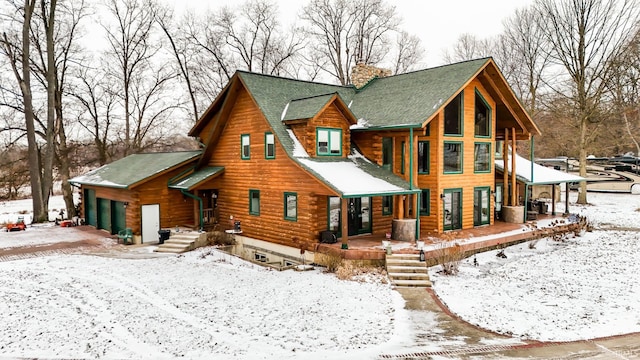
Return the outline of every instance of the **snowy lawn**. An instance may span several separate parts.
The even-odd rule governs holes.
[[[588,193],[588,200],[592,205],[585,206],[571,205],[571,212],[587,216],[597,226],[608,230],[597,229],[580,237],[572,237],[561,243],[546,238],[537,242],[532,250],[527,243],[505,248],[506,259],[497,257],[497,250],[476,255],[479,266],[474,266],[472,258],[463,261],[458,276],[444,276],[439,273],[440,266],[431,267],[430,271],[435,291],[451,310],[465,320],[493,331],[527,339],[564,341],[595,338],[640,331],[640,286],[637,266],[640,262],[640,213],[640,196],[634,195]],[[624,230],[613,230],[617,227]]]
[[[60,358],[177,358],[256,359],[373,357],[397,341],[405,318],[402,298],[387,285],[337,280],[334,276],[318,272],[270,271],[208,248],[204,248],[181,256],[156,259],[128,260],[85,255],[45,257],[25,260],[0,262],[0,312],[3,316],[0,331],[0,356]]]

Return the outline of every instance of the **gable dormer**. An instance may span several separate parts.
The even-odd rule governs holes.
[[[347,157],[350,150],[350,126],[356,124],[357,120],[338,93],[330,93],[306,98],[294,99],[287,104],[282,115],[282,122],[290,128],[309,156],[314,157]]]

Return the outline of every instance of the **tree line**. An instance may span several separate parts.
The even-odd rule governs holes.
[[[198,143],[183,136],[237,70],[348,85],[352,68],[358,62],[385,67],[397,74],[425,67],[422,62],[424,50],[418,37],[403,30],[395,8],[383,0],[307,0],[294,24],[282,25],[276,2],[268,0],[249,0],[231,7],[219,7],[200,13],[188,12],[176,17],[172,7],[154,0],[3,0],[0,6],[0,153],[0,181],[4,197],[12,198],[28,181],[36,220],[45,221],[48,211],[48,201],[56,180],[60,182],[68,214],[74,214],[72,190],[67,180],[83,171],[136,152],[196,148]],[[447,63],[493,55],[516,94],[545,134],[536,144],[538,154],[578,156],[583,159],[589,151],[614,154],[632,149],[640,153],[636,136],[640,121],[638,109],[638,3],[634,0],[535,0],[530,6],[517,11],[504,22],[504,32],[492,39],[480,39],[466,33],[442,56]]]

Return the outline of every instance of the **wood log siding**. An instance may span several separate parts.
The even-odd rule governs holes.
[[[326,229],[326,201],[323,197],[334,195],[333,191],[303,170],[287,156],[277,137],[275,143],[275,159],[264,159],[264,133],[272,131],[259,109],[243,88],[239,93],[235,105],[226,122],[225,128],[208,163],[212,166],[225,166],[225,173],[211,183],[218,191],[218,208],[222,224],[232,216],[236,220],[241,221],[243,235],[284,245],[313,250],[318,240],[319,231]],[[284,192],[297,192],[297,221],[284,220]],[[249,215],[249,189],[260,190],[260,215]],[[240,154],[240,134],[250,134],[251,155],[249,160],[242,160]],[[320,119],[319,121],[329,127],[339,127],[331,121]],[[315,130],[313,136],[313,153],[308,146],[307,150],[310,154],[315,154]],[[294,132],[300,134],[301,128],[294,125]],[[342,120],[345,132],[348,127],[346,120]],[[311,133],[307,129],[307,136]]]

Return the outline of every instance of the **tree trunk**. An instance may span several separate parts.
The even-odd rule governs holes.
[[[586,139],[587,135],[587,130],[588,120],[584,117],[582,117],[580,125],[580,134],[579,167],[579,175],[586,179],[586,156],[587,148],[586,150],[587,143]],[[577,201],[578,204],[587,204],[587,194],[586,181],[580,182],[580,189]]]
[[[29,169],[33,210],[33,221],[36,222],[46,221],[48,216],[44,202],[42,188],[40,159],[38,146],[36,138],[35,123],[32,98],[30,76],[30,41],[31,21],[35,6],[36,0],[31,0],[25,3],[25,10],[22,32],[22,82],[17,75],[23,97],[25,120],[27,132]]]

